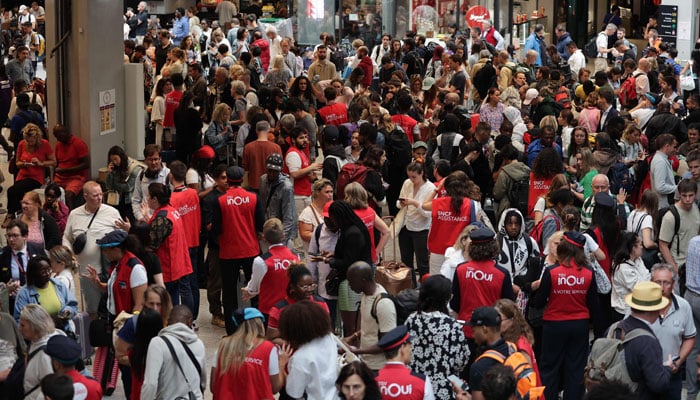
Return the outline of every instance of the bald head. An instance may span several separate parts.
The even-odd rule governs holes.
[[[191,311],[187,306],[181,304],[173,307],[173,308],[168,319],[168,325],[172,325],[176,323],[182,323],[189,327],[193,326],[192,325],[193,315]]]
[[[592,187],[594,195],[598,193],[605,192],[609,192],[609,179],[606,175],[602,174],[598,174],[593,177],[592,182]]]
[[[348,267],[347,276],[348,282],[351,289],[356,292],[365,292],[370,288],[374,288],[374,274],[371,265],[363,261],[357,261]]]

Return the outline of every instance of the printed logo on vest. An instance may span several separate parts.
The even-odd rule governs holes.
[[[492,282],[493,280],[493,274],[491,273],[486,273],[482,271],[478,270],[474,270],[473,268],[468,268],[465,277],[468,279],[472,279],[477,281],[481,281]]]
[[[397,398],[401,396],[404,396],[412,394],[412,384],[405,385],[401,385],[396,383],[387,384],[387,382],[379,382],[380,391],[383,396],[388,396],[393,398]]]

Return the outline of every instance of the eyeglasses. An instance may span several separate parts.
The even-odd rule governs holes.
[[[150,162],[157,162],[161,160],[161,158],[159,157],[150,157],[145,159],[147,160],[145,161]]]
[[[299,286],[302,290],[309,291],[315,290],[318,286],[317,284],[309,284],[311,285],[307,285]]]

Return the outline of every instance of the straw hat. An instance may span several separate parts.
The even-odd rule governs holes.
[[[669,299],[662,296],[662,290],[660,285],[647,281],[637,283],[632,292],[625,297],[625,301],[633,310],[648,311],[655,311],[663,309],[669,304]]]

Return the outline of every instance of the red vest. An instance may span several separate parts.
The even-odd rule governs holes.
[[[395,399],[410,400],[422,400],[424,397],[426,379],[424,375],[413,372],[403,364],[395,363],[387,363],[378,373],[375,379],[379,387],[382,396],[382,400],[391,400]]]
[[[121,258],[116,266],[116,279],[115,279],[112,287],[114,298],[116,315],[121,311],[131,312],[133,309],[134,303],[130,285],[130,278],[133,267],[138,264],[144,265],[134,254],[126,250],[125,250],[122,258]]]
[[[318,110],[318,112],[324,124],[338,126],[348,122],[347,115],[347,105],[340,103],[335,103],[325,106]]]
[[[286,289],[289,283],[289,278],[287,274],[287,269],[290,264],[299,262],[299,257],[284,245],[274,245],[269,248],[268,252],[261,256],[267,267],[267,271],[260,284],[259,295],[259,308],[262,313],[269,314],[269,310],[279,301],[283,299],[286,295]]]
[[[484,32],[484,39],[489,43],[494,46],[496,46],[498,42],[495,37],[495,28],[491,27],[488,31]]]
[[[371,255],[372,259],[375,263],[379,260],[376,253],[375,240],[374,234],[375,234],[374,226],[374,222],[376,214],[374,210],[370,207],[363,209],[354,209],[355,214],[360,218],[367,228],[370,238]]]
[[[200,202],[198,192],[191,188],[183,187],[183,190],[174,190],[171,196],[170,203],[173,208],[178,212],[183,223],[189,248],[199,247],[199,238],[201,227],[201,214],[199,206]]]
[[[599,260],[599,263],[605,272],[609,279],[611,278],[611,255],[609,250],[605,242],[601,231],[599,227],[592,229],[595,236],[595,240],[598,244],[600,248],[603,252],[605,256],[605,260]]]
[[[295,195],[304,196],[310,196],[312,192],[312,186],[308,176],[304,176],[293,179],[294,193]],[[301,160],[301,169],[306,168],[310,165],[309,157],[302,151],[294,146],[290,146],[286,154],[297,153]],[[291,176],[288,166],[285,161],[283,168],[283,172]]]
[[[560,265],[555,266],[544,272],[549,275],[551,281],[551,285],[548,302],[543,315],[543,320],[550,321],[563,321],[589,319],[590,315],[587,303],[587,294],[593,279],[593,271],[587,268],[578,268],[575,264],[571,267],[567,267]]]
[[[156,251],[156,254],[160,260],[164,283],[175,281],[189,274],[193,271],[189,254],[189,249],[182,220],[176,210],[171,205],[165,205],[155,211],[149,223],[152,224],[156,217],[165,217],[172,223],[172,231],[165,239],[161,245]]]
[[[540,196],[547,193],[551,184],[553,177],[547,178],[535,177],[534,173],[530,172],[530,189],[528,195],[528,217],[534,217],[534,208],[537,201]]]
[[[97,380],[84,376],[74,369],[66,372],[66,375],[70,377],[73,381],[74,391],[74,395],[76,399],[94,400],[98,400],[102,399],[102,389],[100,384]]]
[[[272,342],[265,340],[246,355],[245,360],[238,370],[235,373],[232,368],[224,375],[220,375],[221,367],[221,354],[218,355],[217,366],[217,373],[211,378],[214,380],[213,389],[214,399],[264,400],[270,400],[274,399],[270,378],[269,369],[269,362],[270,354],[275,345]]]
[[[503,297],[503,288],[504,280],[510,278],[506,270],[496,265],[494,261],[487,260],[485,261],[469,261],[461,264],[457,267],[454,277],[457,281],[460,289],[460,304],[458,316],[458,320],[470,321],[473,311],[480,306],[488,306],[492,305],[499,299]],[[472,328],[466,323],[463,328],[466,336],[469,338],[473,337]]]
[[[255,220],[255,212],[258,200],[257,195],[240,187],[230,187],[225,194],[221,196],[217,199],[221,212],[221,234],[219,240],[220,249],[219,254],[220,259],[238,259],[254,257],[260,253],[260,249],[258,241]]]
[[[452,210],[451,201],[451,197],[440,197],[432,201],[432,222],[428,238],[428,248],[431,253],[440,254],[444,254],[447,248],[453,245],[462,230],[471,223],[471,211],[472,203],[469,198],[463,198],[462,205],[459,215],[455,215]]]

